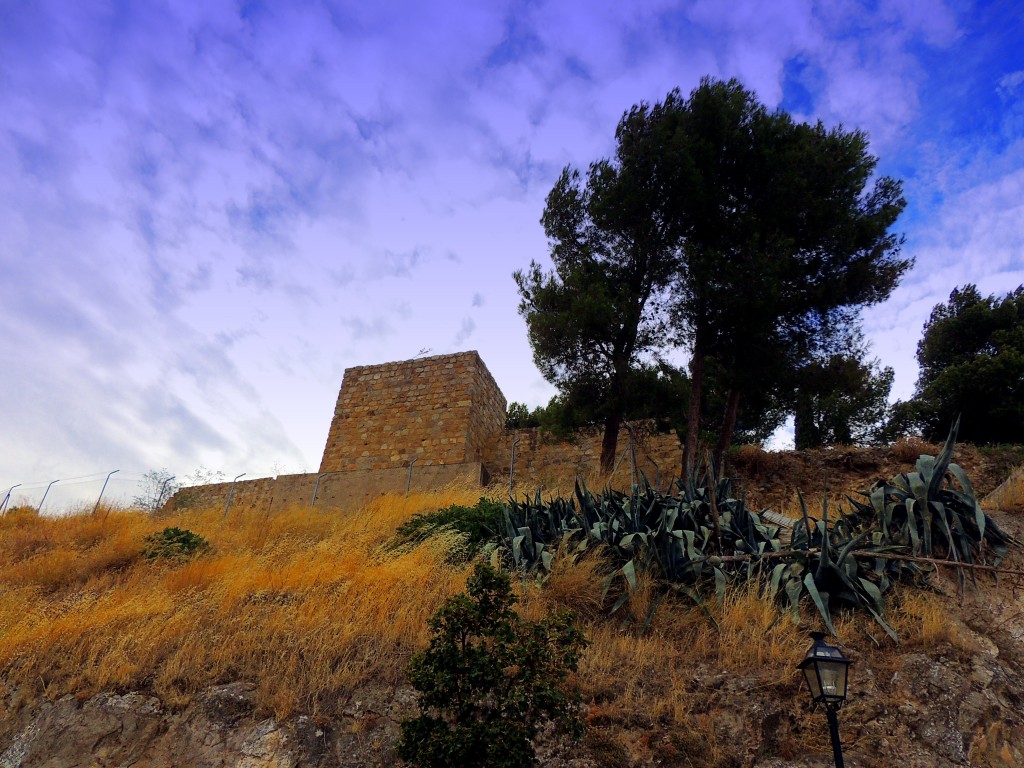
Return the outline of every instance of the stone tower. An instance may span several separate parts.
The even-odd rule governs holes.
[[[416,466],[480,463],[482,450],[504,430],[506,400],[477,352],[471,351],[369,366],[346,368],[320,468],[320,473],[404,467],[416,458]]]

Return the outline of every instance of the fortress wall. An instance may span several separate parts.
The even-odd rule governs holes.
[[[376,498],[389,493],[404,494],[409,476],[408,469],[404,467],[358,472],[349,472],[323,477],[318,491],[315,508],[319,510],[332,509],[351,510],[362,506]],[[414,466],[411,479],[410,492],[430,491],[452,484],[481,487],[482,466],[478,461],[461,464]],[[308,505],[311,496],[305,500]]]
[[[165,508],[177,510],[191,508],[223,507],[227,502],[232,482],[224,482],[199,486],[182,488],[172,497]],[[274,477],[235,482],[230,509],[243,511],[264,510],[270,507],[273,497]]]
[[[467,460],[480,462],[485,452],[494,441],[499,439],[504,430],[507,406],[506,399],[483,362],[475,352],[476,360],[471,372],[471,408],[469,414],[467,449]]]
[[[576,477],[591,478],[599,472],[602,434],[601,428],[582,429],[571,441],[559,442],[535,429],[505,431],[506,400],[477,352],[472,351],[370,366],[357,366],[345,370],[319,473],[241,481],[236,483],[231,510],[265,512],[310,505],[319,474],[324,474],[317,492],[316,509],[355,509],[386,493],[405,493],[409,464],[413,462],[411,490],[422,491],[454,483],[482,486],[485,482],[508,483],[512,446],[517,439],[515,480],[551,487]],[[620,432],[617,460],[629,445],[630,429],[634,437],[637,470],[664,488],[680,472],[682,451],[677,435],[656,433],[653,422],[635,422]],[[230,482],[179,490],[168,506],[224,506],[231,486]],[[615,478],[629,483],[630,461],[627,453]]]
[[[375,470],[359,470],[324,476],[317,488],[317,474],[309,473],[236,482],[228,515],[278,512],[290,507],[309,508],[315,488],[317,495],[315,509],[322,511],[333,509],[352,511],[387,493],[403,494],[410,474],[405,467]],[[463,464],[414,466],[409,489],[413,492],[427,491],[454,484],[478,487],[482,485],[482,466],[478,461]],[[192,508],[223,508],[226,503],[231,483],[220,483],[180,489],[164,509],[170,511]]]
[[[536,428],[505,431],[489,445],[483,456],[485,469],[492,481],[509,477],[513,442],[518,439],[516,447],[515,479],[546,484],[555,479],[563,480],[574,476],[591,477],[599,472],[603,429],[596,427],[580,430],[571,441],[556,441]],[[631,425],[634,435],[637,470],[644,473],[652,483],[658,474],[663,489],[671,478],[678,477],[681,471],[682,447],[676,433],[657,433],[649,422],[636,422]],[[629,446],[629,433],[624,427],[619,434],[616,462]],[[628,452],[619,467],[629,471],[630,459]]]
[[[499,429],[504,417],[504,399],[476,351],[346,369],[319,471],[374,470],[403,467],[415,458],[418,466],[461,463],[478,460],[479,446],[499,410],[502,415],[497,424]]]

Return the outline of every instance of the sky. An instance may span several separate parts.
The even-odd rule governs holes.
[[[916,264],[888,301],[863,313],[873,354],[896,371],[893,397],[908,398],[918,375],[914,351],[931,308],[957,286],[972,281],[985,293],[1003,293],[1024,282],[1024,9],[1014,1],[983,3],[918,0],[555,2],[294,2],[0,0],[0,498],[16,482],[13,500],[37,504],[49,480],[60,479],[46,504],[98,494],[106,473],[118,469],[106,493],[129,497],[143,473],[162,467],[184,479],[201,467],[234,478],[317,470],[345,367],[477,349],[508,399],[539,406],[555,392],[533,364],[512,272],[549,257],[539,220],[546,196],[564,166],[582,167],[613,152],[615,124],[634,103],[659,101],[674,87],[687,94],[704,77],[737,78],[766,104],[805,119],[867,131],[880,173],[902,178],[909,207],[895,226]]]

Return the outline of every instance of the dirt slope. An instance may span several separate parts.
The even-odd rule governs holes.
[[[602,673],[596,661],[588,667],[596,680],[580,680],[587,704],[588,732],[582,745],[571,745],[545,732],[538,743],[542,765],[551,768],[666,766],[713,768],[817,768],[832,765],[824,715],[810,712],[795,666],[808,643],[797,633],[782,662],[741,664],[744,657],[753,659],[777,629],[767,625],[762,635],[722,627],[722,635],[697,631],[696,612],[681,603],[665,603],[648,637],[591,613],[588,629],[602,653],[619,652]],[[849,768],[1024,767],[1024,597],[1019,577],[979,578],[977,587],[961,589],[955,574],[941,573],[932,581],[933,595],[899,592],[892,610],[904,643],[895,647],[865,617],[847,616],[839,625],[842,649],[854,660],[849,704],[839,715]],[[400,720],[414,711],[414,697],[408,687],[369,679],[350,687],[327,712],[295,712],[278,718],[258,704],[254,680],[244,679],[205,687],[185,703],[163,701],[145,684],[129,690],[61,692],[8,690],[0,699],[0,768],[228,766],[290,768],[297,766],[389,766],[399,764],[393,750]],[[744,449],[733,454],[729,472],[742,477],[750,501],[792,513],[796,487],[810,497],[828,481],[828,494],[836,497],[902,471],[928,446],[898,445],[890,449],[857,449],[775,454]],[[1000,486],[1015,453],[986,453],[967,447],[956,452],[980,494],[995,490],[984,505],[1002,527],[1024,542],[1024,469]],[[583,596],[562,583],[563,599],[576,607],[584,604]],[[1024,570],[1024,550],[1012,550],[1006,567]],[[693,645],[668,661],[669,648]]]

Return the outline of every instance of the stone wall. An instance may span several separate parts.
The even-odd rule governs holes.
[[[425,490],[454,483],[482,486],[488,483],[507,484],[510,477],[512,446],[516,445],[515,480],[553,489],[577,477],[592,479],[599,474],[602,431],[598,428],[581,430],[572,440],[559,442],[535,429],[505,431],[506,400],[477,352],[473,351],[370,366],[356,366],[345,371],[319,472],[243,481],[235,484],[231,507],[236,513],[275,511],[292,506],[309,506],[316,488],[317,507],[352,510],[383,494],[404,492],[412,463],[411,490]],[[617,484],[628,484],[634,469],[665,489],[680,472],[682,450],[677,435],[656,433],[653,422],[636,422],[620,430]],[[232,484],[220,483],[181,490],[170,502],[171,508],[225,506]]]
[[[537,429],[507,430],[492,441],[483,455],[484,470],[492,481],[507,482],[510,474],[513,442],[515,444],[515,479],[547,486],[573,477],[594,478],[599,472],[603,430],[597,427],[579,430],[571,440],[559,441]],[[620,431],[616,458],[621,472],[631,470],[632,459],[629,450],[630,430],[633,436],[637,472],[642,472],[653,484],[657,477],[663,490],[681,471],[682,447],[676,433],[657,433],[650,422],[636,422]]]
[[[236,482],[228,514],[264,513],[276,512],[293,507],[310,508],[316,490],[315,508],[319,510],[335,509],[345,511],[354,511],[376,498],[389,493],[404,494],[408,482],[410,492],[426,491],[454,484],[462,486],[479,487],[483,484],[483,467],[478,461],[461,464],[414,466],[410,479],[409,469],[403,467],[386,469],[317,474],[288,475]],[[164,509],[170,511],[192,508],[222,508],[226,505],[231,483],[219,483],[180,489]]]
[[[345,371],[320,468],[321,472],[388,469],[406,466],[415,459],[417,466],[479,462],[482,450],[503,427],[506,404],[505,399],[478,354],[473,351],[370,366],[356,366]]]

